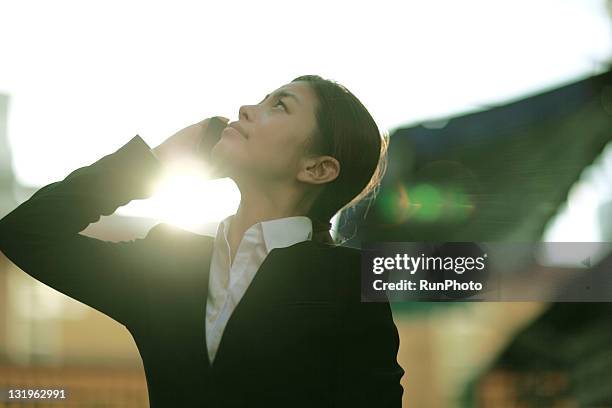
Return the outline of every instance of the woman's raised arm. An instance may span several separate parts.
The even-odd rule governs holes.
[[[30,198],[0,220],[0,249],[14,264],[39,281],[106,314],[124,325],[128,324],[138,311],[140,276],[146,268],[149,253],[146,249],[157,227],[151,230],[146,238],[123,242],[108,242],[78,234],[91,223],[97,222],[102,215],[110,215],[120,206],[128,204],[131,200],[149,198],[153,193],[154,183],[163,168],[149,147],[139,136],[135,136],[121,148],[90,165],[73,171],[64,180],[52,183],[40,189]]]

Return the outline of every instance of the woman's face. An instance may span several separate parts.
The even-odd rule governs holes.
[[[300,81],[284,85],[268,95],[255,105],[242,105],[239,111],[239,120],[231,123],[224,130],[221,138],[212,151],[213,160],[220,163],[226,169],[225,173],[236,181],[243,180],[254,180],[266,182],[293,182],[302,164],[301,159],[305,153],[306,144],[317,125],[315,115],[317,103],[316,95],[307,83]]]

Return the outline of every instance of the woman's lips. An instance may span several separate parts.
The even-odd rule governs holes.
[[[247,139],[246,138],[246,137],[236,129],[232,127],[227,127],[222,131],[225,132],[230,133],[235,135],[236,136]]]
[[[229,128],[236,132],[240,134],[243,138],[248,139],[248,136],[244,130],[238,122],[231,122],[226,129]]]

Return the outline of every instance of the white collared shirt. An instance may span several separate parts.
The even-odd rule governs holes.
[[[222,220],[218,227],[210,266],[208,295],[206,310],[206,338],[210,362],[213,362],[220,343],[224,329],[233,311],[247,289],[264,260],[272,249],[287,247],[296,243],[312,239],[312,223],[309,217],[303,216],[295,216],[263,221],[251,226],[245,233],[233,258],[233,265],[230,258],[230,251],[227,235],[233,215]]]

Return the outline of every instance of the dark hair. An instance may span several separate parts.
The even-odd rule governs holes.
[[[380,133],[378,126],[368,111],[355,95],[342,85],[332,80],[325,79],[317,75],[305,75],[295,78],[290,82],[305,81],[317,95],[318,103],[315,113],[316,119],[316,129],[309,141],[308,152],[315,154],[328,155],[337,159],[340,164],[340,173],[336,179],[324,185],[307,215],[313,222],[313,240],[330,244],[336,244],[330,234],[331,218],[338,212],[353,206],[370,194],[374,198],[386,169],[386,155],[388,144],[388,135]]]

